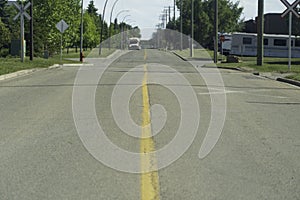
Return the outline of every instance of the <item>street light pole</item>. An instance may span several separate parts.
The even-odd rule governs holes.
[[[194,43],[194,0],[192,0],[191,5],[192,3],[191,8],[192,6],[191,13],[192,11],[191,18],[191,34],[190,49],[190,57],[194,57],[194,45],[193,47]]]
[[[104,6],[102,17],[101,29],[100,34],[100,40],[99,51],[99,55],[103,54],[102,53],[102,47],[103,35],[103,31],[105,19],[105,14],[106,8],[108,1],[109,0],[106,0]]]
[[[215,18],[214,16],[215,26],[214,24],[215,28],[215,32],[214,45],[214,63],[217,63],[218,61],[218,39],[219,41],[218,34],[218,0],[215,0]]]
[[[119,15],[125,12],[129,12],[131,10],[122,10],[116,15],[115,19],[118,19]]]
[[[130,15],[126,15],[123,19],[121,23],[122,28],[121,35],[121,48],[123,51],[124,47],[124,41],[125,37],[124,34],[126,26],[127,25],[124,25],[126,18],[132,16]]]
[[[83,10],[83,0],[81,0],[81,24],[80,39],[80,62],[83,62],[83,13],[84,15]]]
[[[109,49],[111,49],[111,31],[112,33],[111,27],[112,23],[111,20],[112,22],[112,17],[114,9],[119,0],[115,0],[115,1],[112,8],[110,15],[110,19],[109,30]]]

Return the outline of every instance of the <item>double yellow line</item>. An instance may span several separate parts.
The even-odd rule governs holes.
[[[160,198],[159,184],[159,180],[157,168],[157,163],[154,151],[155,151],[155,146],[152,135],[151,128],[151,120],[150,105],[149,98],[148,83],[147,85],[148,80],[148,76],[147,63],[144,66],[144,76],[142,86],[143,107],[142,118],[142,136],[140,144],[141,164],[141,200],[159,200]],[[145,49],[144,56],[144,60],[147,61],[147,53]]]

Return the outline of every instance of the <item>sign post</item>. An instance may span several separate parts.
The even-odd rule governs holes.
[[[295,9],[298,5],[300,2],[300,0],[296,0],[293,4],[291,4],[286,0],[281,0],[281,1],[287,8],[283,13],[281,16],[282,18],[289,14],[289,52],[288,50],[289,57],[289,61],[288,65],[289,71],[291,71],[291,67],[292,49],[292,17],[293,13],[297,18],[300,18],[300,16],[296,10]]]
[[[19,11],[19,13],[14,17],[14,21],[16,21],[20,16],[21,22],[21,28],[20,26],[21,32],[20,30],[21,34],[20,38],[21,42],[21,53],[20,58],[21,56],[21,62],[24,62],[25,54],[25,50],[24,33],[24,16],[29,20],[31,20],[31,16],[27,13],[26,12],[26,11],[31,5],[30,1],[29,3],[27,3],[24,7],[23,2],[23,0],[20,6],[17,2],[13,2],[13,4]]]
[[[61,32],[61,42],[60,51],[61,49],[60,60],[60,61],[62,65],[62,60],[63,50],[62,45],[63,47],[63,33],[68,29],[69,25],[63,20],[60,21],[60,22],[56,24],[56,28]]]

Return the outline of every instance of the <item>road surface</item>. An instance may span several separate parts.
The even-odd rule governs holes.
[[[187,199],[253,199],[300,199],[300,90],[292,86],[241,72],[225,70],[220,70],[226,89],[222,90],[217,83],[212,92],[216,95],[227,95],[225,124],[218,142],[210,154],[203,159],[199,159],[199,151],[210,124],[212,103],[204,80],[193,66],[170,53],[153,50],[128,52],[117,59],[107,68],[98,84],[88,80],[81,84],[76,84],[74,80],[80,67],[66,67],[36,72],[30,75],[0,82],[0,199],[20,199],[24,200],[57,199],[164,199],[176,200]],[[107,137],[117,146],[130,152],[141,153],[151,152],[163,148],[175,137],[181,120],[182,113],[177,96],[166,87],[156,84],[147,84],[153,75],[164,80],[173,74],[169,71],[161,71],[160,65],[166,65],[176,70],[186,78],[195,92],[201,114],[197,134],[191,145],[181,157],[170,165],[162,169],[156,170],[157,165],[151,165],[160,157],[141,158],[141,169],[151,167],[152,173],[135,173],[121,172],[98,161],[85,147],[78,134],[73,116],[72,101],[74,87],[88,90],[92,87],[97,87],[94,106],[100,124]],[[139,86],[128,102],[130,116],[135,123],[145,127],[152,121],[158,123],[166,118],[164,125],[159,134],[147,139],[136,138],[125,134],[115,121],[111,108],[111,99],[116,86],[123,87],[124,91],[131,85]],[[87,59],[92,65],[84,66],[79,70],[93,74],[95,70],[104,69],[108,59]],[[140,81],[118,85],[124,73]],[[150,107],[159,104],[165,109],[163,115],[155,115]],[[155,132],[154,127],[142,130],[140,134],[146,136]],[[218,74],[218,69],[210,69],[209,74]],[[200,68],[204,61],[195,61]],[[122,98],[117,99],[122,103]],[[192,116],[193,110],[189,110]]]

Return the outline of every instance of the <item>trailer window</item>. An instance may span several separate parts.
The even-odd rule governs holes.
[[[268,39],[264,39],[264,45],[267,46],[268,46],[269,42],[269,40]]]
[[[300,39],[296,39],[295,41],[295,45],[296,47],[300,47]]]
[[[252,38],[246,37],[244,37],[243,40],[243,44],[246,45],[251,45],[252,43]]]
[[[274,39],[274,46],[287,46],[287,40],[283,39]]]

